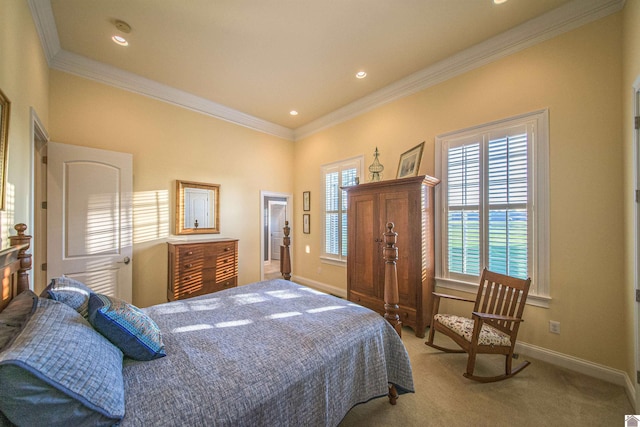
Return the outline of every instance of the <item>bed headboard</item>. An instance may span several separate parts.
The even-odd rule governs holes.
[[[14,297],[23,291],[30,288],[28,272],[31,268],[32,261],[31,254],[26,252],[30,246],[31,236],[25,234],[27,227],[25,224],[18,224],[14,227],[17,232],[16,236],[10,236],[10,248],[0,251],[0,263],[2,270],[2,282],[0,286],[0,311],[2,311]]]

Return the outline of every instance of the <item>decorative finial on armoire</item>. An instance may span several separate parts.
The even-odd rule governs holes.
[[[375,182],[380,181],[382,177],[382,171],[384,170],[384,166],[380,163],[378,159],[379,154],[377,146],[374,153],[374,159],[373,163],[369,166],[370,176],[370,181]]]

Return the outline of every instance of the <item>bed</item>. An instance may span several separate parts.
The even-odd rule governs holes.
[[[126,304],[128,310],[146,320],[134,326],[147,334],[142,337],[131,334],[131,323],[116,331],[129,333],[125,338],[114,335],[114,324],[123,319],[109,317],[100,310],[122,308],[117,301],[92,293],[88,297],[63,278],[48,286],[49,299],[29,292],[28,271],[31,265],[25,226],[19,224],[11,248],[0,253],[4,269],[0,318],[0,327],[12,328],[13,336],[4,342],[0,333],[0,425],[114,425],[129,426],[194,425],[237,426],[336,426],[353,406],[386,395],[393,405],[399,394],[414,391],[410,361],[399,334],[401,325],[397,317],[397,294],[395,234],[390,226],[385,236],[386,279],[390,287],[385,289],[387,320],[370,310],[348,301],[281,279],[258,282],[194,298],[161,304],[141,309]],[[20,305],[23,318],[16,316]]]

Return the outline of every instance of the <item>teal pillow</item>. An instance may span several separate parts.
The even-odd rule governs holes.
[[[41,294],[40,297],[49,298],[66,304],[78,311],[86,320],[88,316],[88,305],[89,297],[92,292],[90,288],[81,282],[68,277],[64,276],[52,279],[50,283]]]
[[[125,407],[122,367],[123,357],[122,352],[92,328],[84,318],[69,306],[49,299],[38,298],[36,307],[16,337],[0,353],[0,410],[13,424],[35,426],[82,425],[108,426],[116,424],[124,417]]]
[[[164,346],[160,329],[157,325],[148,315],[138,308],[120,299],[100,294],[92,293],[89,300],[89,321],[94,328],[108,339],[122,351],[125,356],[137,360],[151,360],[165,356]]]

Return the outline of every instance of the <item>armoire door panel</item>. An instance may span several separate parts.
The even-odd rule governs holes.
[[[376,285],[376,278],[378,273],[375,259],[376,251],[372,249],[376,247],[378,243],[375,241],[375,237],[370,231],[374,226],[375,201],[373,197],[367,196],[357,198],[354,202],[355,208],[354,215],[350,217],[353,221],[348,221],[348,239],[352,244],[347,251],[348,262],[351,267],[350,281],[352,290],[368,295],[379,297],[380,293]]]
[[[413,264],[415,256],[411,253],[416,232],[411,229],[410,222],[410,207],[412,200],[408,191],[397,191],[392,193],[384,193],[380,195],[381,214],[384,219],[384,223],[390,222],[394,223],[394,229],[398,234],[397,246],[398,250],[397,270],[399,298],[401,304],[409,306],[415,306],[416,299],[415,284],[416,277],[411,273],[416,269]]]

